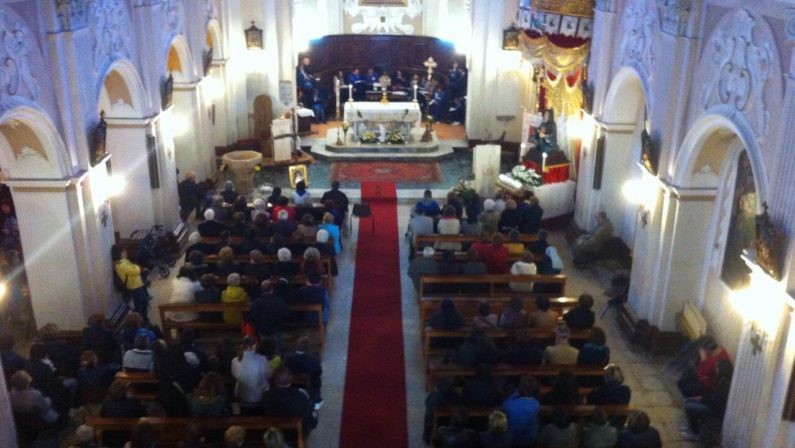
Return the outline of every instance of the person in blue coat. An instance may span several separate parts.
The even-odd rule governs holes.
[[[540,409],[540,403],[535,397],[538,390],[538,382],[533,376],[526,375],[521,377],[520,381],[519,388],[514,392],[503,402],[502,407],[508,418],[508,431],[514,446],[533,446],[536,440],[538,433],[538,416]]]

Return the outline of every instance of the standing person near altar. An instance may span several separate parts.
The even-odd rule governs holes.
[[[317,89],[316,84],[317,79],[309,74],[309,67],[311,64],[311,59],[308,57],[304,57],[296,69],[296,81],[299,92],[299,102],[303,103],[305,107],[312,107],[314,103],[314,94]]]
[[[428,105],[430,115],[434,117],[439,122],[445,121],[447,116],[447,94],[443,84],[439,83],[436,86],[433,92],[432,98]]]
[[[365,77],[360,74],[359,68],[354,67],[351,72],[346,78],[346,84],[353,86],[353,96],[354,100],[358,101],[362,101],[365,97],[366,85]]]

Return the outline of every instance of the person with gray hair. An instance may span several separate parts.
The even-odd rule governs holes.
[[[224,202],[228,204],[232,204],[237,197],[237,193],[235,190],[235,185],[231,180],[227,180],[224,184],[224,189],[221,193],[221,196]]]
[[[282,209],[277,212],[277,220],[272,226],[274,233],[279,234],[286,238],[290,238],[297,228],[296,224],[293,220],[289,219],[289,213],[286,209]]]
[[[277,262],[273,263],[271,267],[272,275],[288,279],[293,276],[299,274],[300,266],[296,263],[292,263],[292,253],[289,248],[283,247],[277,250]]]
[[[204,213],[204,222],[199,223],[197,227],[198,232],[201,237],[218,237],[223,229],[223,225],[215,219],[216,217],[215,211],[211,209],[207,209]]]
[[[566,323],[558,325],[555,331],[556,337],[556,341],[555,345],[546,348],[544,354],[544,360],[545,364],[556,365],[575,365],[580,351],[569,344],[570,330]]]
[[[437,262],[434,257],[435,255],[435,250],[431,247],[427,247],[423,249],[423,256],[412,260],[409,265],[407,274],[411,279],[415,289],[418,293],[420,289],[420,277],[423,275],[439,275],[439,267]]]
[[[596,214],[595,219],[597,224],[590,232],[579,237],[573,249],[573,261],[576,268],[581,269],[585,267],[591,261],[597,258],[602,250],[605,244],[613,235],[614,227],[603,210]]]
[[[263,215],[267,218],[270,219],[270,214],[267,210],[267,203],[262,198],[258,198],[253,201],[253,209],[251,212],[251,221],[254,222],[259,215]]]
[[[434,224],[433,219],[425,214],[425,209],[421,207],[415,207],[413,215],[408,225],[408,230],[405,237],[410,238],[410,243],[409,259],[414,259],[415,251],[419,249],[416,242],[416,238],[419,236],[430,235],[434,234]]]

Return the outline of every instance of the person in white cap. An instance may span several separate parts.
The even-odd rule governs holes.
[[[495,209],[495,201],[492,199],[485,199],[483,206],[483,210],[478,217],[483,231],[487,231],[491,233],[496,232],[500,218],[500,214]]]
[[[410,262],[408,269],[407,274],[412,280],[415,290],[419,293],[420,285],[420,275],[437,275],[439,272],[439,268],[438,264],[434,258],[435,250],[431,247],[425,247],[422,252],[423,256],[415,259]]]

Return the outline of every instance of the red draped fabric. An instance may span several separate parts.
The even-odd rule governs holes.
[[[561,164],[563,165],[549,166],[548,165],[547,170],[542,176],[544,184],[548,184],[564,182],[569,179],[569,164]],[[529,161],[525,161],[523,166],[534,169],[537,172],[541,172],[541,168],[538,164]]]

